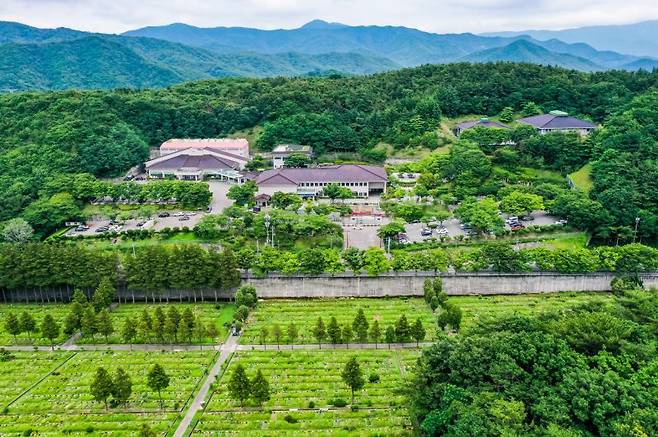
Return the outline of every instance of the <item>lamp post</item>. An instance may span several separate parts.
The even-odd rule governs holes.
[[[271,223],[271,218],[269,214],[266,214],[264,218],[264,223],[266,230],[266,240],[265,244],[266,246],[269,242],[269,231]]]
[[[636,217],[635,220],[635,225],[634,232],[633,243],[637,242],[636,241],[637,234],[639,223],[641,219],[640,217]]]

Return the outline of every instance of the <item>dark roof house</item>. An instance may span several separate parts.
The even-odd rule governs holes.
[[[478,120],[473,120],[460,123],[455,127],[455,133],[458,137],[464,130],[470,129],[476,127],[497,128],[504,129],[509,129],[509,126],[499,122],[492,121],[485,117]]]
[[[596,129],[597,125],[589,121],[576,118],[571,116],[567,113],[560,111],[551,111],[550,113],[519,119],[519,123],[527,124],[536,128],[542,133],[546,133],[556,131],[575,131],[586,134]]]
[[[256,180],[257,185],[278,184],[298,184],[304,182],[331,183],[354,182],[386,182],[388,179],[385,169],[381,167],[362,165],[338,165],[312,168],[285,168],[268,170],[260,174]]]

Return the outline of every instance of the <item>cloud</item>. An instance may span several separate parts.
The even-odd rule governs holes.
[[[139,27],[180,22],[204,27],[227,26],[240,26],[266,28],[294,28],[316,18],[356,25],[360,24],[401,25],[439,33],[452,32],[478,32],[540,28],[556,29],[598,24],[622,24],[658,18],[658,2],[654,0],[629,0],[622,2],[614,0],[503,0],[333,0],[3,0],[0,4],[0,20],[16,21],[39,27],[66,27],[97,32],[118,33]]]

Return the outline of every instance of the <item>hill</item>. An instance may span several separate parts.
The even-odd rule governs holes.
[[[593,71],[602,70],[602,67],[584,58],[562,53],[551,52],[545,48],[526,40],[522,39],[503,47],[489,49],[471,54],[461,59],[470,62],[495,62],[499,61],[522,62],[528,62],[543,65],[547,65],[562,66],[583,71]]]
[[[504,37],[514,37],[522,35],[526,35],[539,40],[557,39],[569,43],[585,43],[599,50],[611,50],[642,57],[645,56],[658,57],[658,20],[622,25],[592,26],[553,31],[547,30],[528,30],[509,32],[496,32],[483,34],[483,36]]]

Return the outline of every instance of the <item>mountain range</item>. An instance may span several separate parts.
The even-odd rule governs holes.
[[[498,32],[483,34],[483,36],[506,37],[513,37],[524,35],[540,40],[558,39],[568,43],[574,43],[579,42],[587,44],[599,50],[610,50],[637,56],[658,57],[658,20],[631,24],[598,26],[592,26],[554,31],[550,30],[529,30],[510,32]]]
[[[629,55],[607,50],[598,50],[585,43],[567,43],[557,39],[541,40],[528,35],[488,36],[469,34],[435,34],[409,28],[388,26],[352,26],[315,20],[297,29],[265,30],[235,27],[202,28],[181,24],[143,28],[116,35],[84,32],[66,28],[40,29],[18,23],[0,22],[0,91],[113,88],[122,87],[134,88],[161,87],[192,80],[232,76],[260,77],[340,74],[367,74],[430,63],[511,61],[553,65],[584,71],[596,71],[609,69],[648,70],[658,67],[658,60],[649,57]]]

